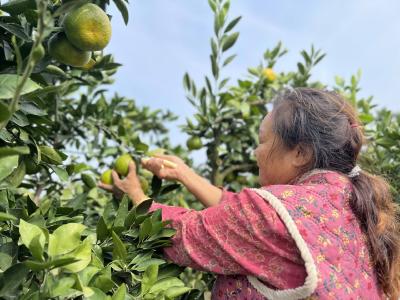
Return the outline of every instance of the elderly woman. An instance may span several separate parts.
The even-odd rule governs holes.
[[[177,264],[218,274],[212,293],[212,299],[383,299],[395,299],[399,298],[400,248],[398,210],[391,197],[388,186],[382,178],[368,174],[357,166],[357,160],[363,141],[363,134],[354,110],[342,97],[333,92],[304,88],[298,88],[284,93],[277,98],[272,111],[262,120],[259,132],[259,144],[255,152],[259,173],[260,189],[245,188],[239,193],[230,192],[212,185],[205,179],[198,175],[176,156],[158,156],[142,163],[144,167],[163,179],[180,181],[207,208],[201,211],[191,210],[154,203],[150,210],[161,209],[163,219],[173,220],[171,226],[177,230],[172,246],[164,249],[165,256]],[[101,185],[104,189],[124,191],[136,205],[147,198],[142,191],[132,162],[129,175],[122,181],[114,171],[114,186]],[[176,168],[164,167],[165,160],[175,162]]]

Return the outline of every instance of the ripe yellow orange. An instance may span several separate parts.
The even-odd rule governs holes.
[[[60,32],[54,35],[49,39],[48,46],[49,54],[55,59],[61,63],[75,67],[81,67],[88,63],[91,56],[91,52],[81,50],[72,45],[66,37],[65,34]]]
[[[264,77],[268,80],[266,81],[273,82],[276,78],[277,77],[275,72],[274,72],[272,68],[264,68],[262,72]]]
[[[89,51],[102,50],[109,43],[111,36],[111,23],[106,13],[98,6],[92,3],[87,3],[78,7],[66,15],[63,25],[68,40],[79,49]]]

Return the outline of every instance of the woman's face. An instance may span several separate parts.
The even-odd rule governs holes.
[[[276,184],[286,184],[299,175],[299,162],[301,166],[301,158],[297,148],[290,150],[286,149],[281,145],[279,137],[274,134],[272,127],[272,123],[273,113],[271,112],[265,116],[260,126],[259,133],[259,145],[255,150],[255,154],[259,171],[259,182],[261,186]]]

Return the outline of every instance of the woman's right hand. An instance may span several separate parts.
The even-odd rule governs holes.
[[[154,157],[147,159],[142,159],[142,166],[146,169],[150,171],[158,177],[162,179],[172,180],[176,180],[183,184],[188,190],[191,193],[201,202],[207,207],[213,206],[218,204],[222,195],[222,190],[214,186],[206,179],[197,174],[178,157],[170,155],[155,155]],[[174,166],[165,162],[166,160],[176,165]]]
[[[161,179],[174,180],[182,182],[188,175],[189,177],[192,170],[188,165],[187,166],[182,159],[176,156],[170,155],[154,155],[152,158],[142,159],[141,163],[143,167],[151,172]],[[173,162],[173,164],[164,163],[165,161]]]

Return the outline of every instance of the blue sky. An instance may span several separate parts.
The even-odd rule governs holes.
[[[364,96],[373,95],[376,104],[400,111],[400,96],[396,94],[400,75],[400,40],[399,36],[400,22],[398,15],[400,8],[400,1],[396,0],[376,1],[366,0],[309,1],[231,0],[230,18],[240,15],[243,17],[236,29],[241,32],[238,43],[228,51],[239,55],[225,70],[224,75],[231,77],[231,84],[235,84],[235,79],[245,77],[248,66],[257,66],[265,50],[274,46],[278,41],[282,41],[289,52],[276,66],[276,72],[294,70],[302,49],[309,49],[312,44],[326,52],[328,56],[314,69],[313,78],[332,85],[334,76],[338,75],[348,78],[362,68],[361,88]],[[193,109],[185,98],[182,83],[183,75],[187,70],[197,82],[202,84],[204,75],[210,73],[209,58],[210,49],[209,42],[212,35],[213,16],[206,0],[131,0],[129,25],[125,26],[115,6],[108,11],[112,15],[113,35],[106,52],[114,54],[116,61],[123,64],[116,76],[116,80],[110,90],[135,99],[139,105],[148,105],[154,108],[169,109],[182,117],[172,128],[173,133],[180,132],[173,127],[184,122],[184,117],[193,114]],[[183,134],[173,134],[174,143],[182,143],[186,138]]]

